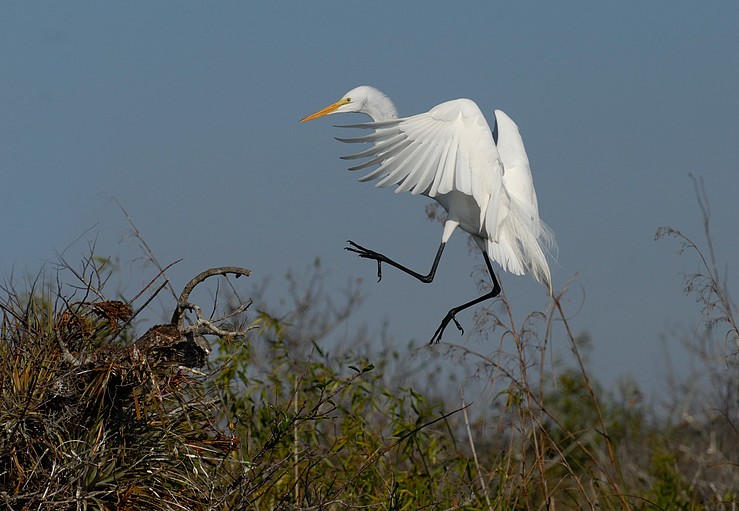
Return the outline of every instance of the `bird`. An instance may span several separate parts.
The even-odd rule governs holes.
[[[348,138],[336,137],[339,142],[372,144],[369,148],[341,158],[345,160],[366,160],[348,169],[354,171],[376,167],[359,179],[360,183],[377,180],[376,187],[395,186],[395,193],[408,192],[436,200],[447,212],[440,244],[428,274],[419,273],[382,254],[349,240],[346,249],[363,258],[376,261],[378,281],[382,278],[382,263],[388,264],[425,283],[432,282],[447,242],[458,227],[470,234],[480,249],[493,286],[488,293],[448,310],[428,344],[438,343],[449,323],[453,322],[463,336],[465,330],[455,316],[461,311],[499,295],[501,290],[490,260],[511,274],[529,274],[552,294],[551,275],[547,259],[556,248],[553,230],[541,220],[528,157],[518,127],[510,117],[500,110],[494,110],[492,129],[475,101],[463,98],[444,102],[423,113],[401,118],[394,104],[383,92],[364,84],[351,90],[334,103],[300,120],[304,122],[339,113],[360,113],[368,115],[373,121],[336,127],[372,130],[370,134]]]

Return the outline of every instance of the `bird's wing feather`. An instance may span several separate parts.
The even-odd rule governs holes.
[[[364,158],[376,154],[381,153],[386,149],[393,147],[397,147],[397,143],[408,138],[400,132],[397,135],[376,144],[367,150],[347,156],[341,156],[340,158],[344,160],[351,160]],[[337,138],[337,140],[343,141],[347,141],[347,139],[343,139]]]
[[[505,174],[503,179],[506,190],[520,201],[532,208],[532,213],[538,217],[538,207],[528,158],[517,124],[506,114],[498,109],[494,111],[499,134],[497,146],[500,157],[505,169]]]
[[[506,238],[500,244],[489,244],[490,255],[497,260],[510,261],[513,266],[519,266],[529,272],[539,281],[551,286],[550,273],[546,258],[547,254],[556,251],[556,245],[552,231],[539,217],[537,200],[528,158],[518,127],[508,115],[499,110],[494,110],[498,135],[497,147],[504,167],[503,186],[508,197],[508,206],[505,220],[501,227],[502,236]]]
[[[349,143],[372,142],[374,146],[344,159],[352,159],[368,157],[368,161],[351,169],[362,169],[377,163],[379,167],[363,177],[359,181],[379,180],[376,186],[381,187],[398,185],[396,192],[408,192],[434,197],[456,191],[472,197],[480,207],[480,227],[490,236],[495,237],[500,213],[499,200],[503,176],[503,166],[490,129],[482,113],[474,102],[464,98],[443,103],[425,113],[390,121],[352,125],[356,128],[373,129],[374,133],[364,136],[338,140]]]
[[[378,188],[397,184],[396,193],[407,191],[436,198],[465,229],[475,235],[490,257],[511,273],[520,274],[528,271],[538,280],[551,285],[545,250],[555,247],[552,231],[538,218],[538,208],[527,155],[517,126],[505,113],[495,110],[497,142],[478,106],[470,100],[460,99],[440,104],[428,112],[410,117],[355,125],[350,127],[375,130],[371,134],[352,138],[338,138],[344,143],[373,143],[370,148],[343,158],[349,160],[369,158],[349,170],[358,170],[378,165],[359,181],[377,180]]]

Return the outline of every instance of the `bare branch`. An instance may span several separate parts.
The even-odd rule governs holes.
[[[201,273],[188,282],[181,293],[171,320],[171,324],[176,325],[182,330],[184,323],[183,311],[194,308],[188,301],[190,294],[195,287],[207,279],[213,276],[233,274],[238,278],[241,276],[251,276],[251,271],[245,268],[233,266],[227,266],[223,267],[218,267],[209,269]]]

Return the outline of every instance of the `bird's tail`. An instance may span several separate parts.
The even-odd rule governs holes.
[[[556,244],[553,232],[544,222],[540,220],[537,213],[524,205],[514,197],[510,197],[511,201],[510,207],[505,217],[500,220],[497,232],[497,240],[489,240],[487,244],[487,250],[489,257],[499,263],[504,270],[519,275],[529,273],[539,282],[547,287],[551,297],[552,293],[551,277],[547,257],[556,255]]]

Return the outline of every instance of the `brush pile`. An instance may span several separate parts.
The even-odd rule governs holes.
[[[90,510],[135,509],[201,509],[205,503],[217,502],[224,471],[230,470],[229,454],[238,448],[238,438],[223,432],[221,414],[205,390],[203,368],[211,351],[205,335],[234,338],[243,332],[225,329],[216,322],[203,319],[197,306],[188,302],[190,291],[210,276],[231,274],[248,276],[248,270],[230,267],[207,270],[192,280],[181,294],[170,323],[153,326],[136,339],[131,325],[136,313],[128,302],[106,299],[100,289],[88,285],[83,291],[85,299],[76,301],[61,293],[35,290],[21,294],[7,284],[0,298],[1,325],[0,330],[0,503],[3,509]],[[197,318],[185,320],[186,311],[194,312]],[[248,307],[248,302],[239,308],[240,313]]]

